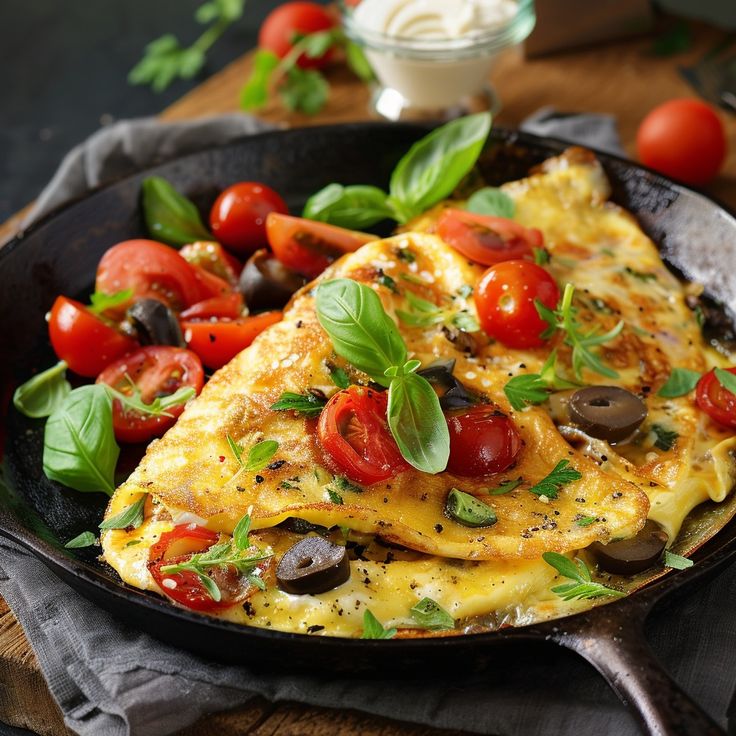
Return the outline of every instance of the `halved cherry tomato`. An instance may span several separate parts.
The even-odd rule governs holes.
[[[233,320],[201,321],[187,320],[180,323],[189,349],[197,353],[205,365],[212,369],[219,369],[252,343],[255,337],[271,325],[282,320],[282,311],[271,311],[252,316]]]
[[[59,359],[64,360],[72,371],[86,377],[94,377],[110,363],[125,354],[139,347],[137,342],[119,332],[91,312],[81,303],[60,295],[55,301],[50,312],[49,325],[49,332],[51,343]]]
[[[472,261],[488,266],[505,261],[531,257],[533,248],[543,246],[543,235],[538,229],[525,227],[509,219],[478,214],[456,209],[447,209],[442,212],[437,224],[437,233],[442,240]]]
[[[696,402],[699,408],[715,421],[729,428],[736,429],[736,395],[721,385],[713,369],[701,377],[696,387]],[[730,373],[736,375],[736,367],[725,369]]]
[[[521,438],[512,419],[491,405],[478,405],[466,409],[455,411],[446,417],[450,434],[450,454],[447,470],[458,475],[469,477],[477,477],[502,472],[513,464],[521,448]]]
[[[225,281],[231,286],[235,288],[240,273],[242,269],[242,265],[236,257],[226,251],[219,243],[212,241],[199,241],[182,246],[178,253],[189,263],[199,267]]]
[[[318,424],[318,437],[323,448],[337,470],[355,482],[368,485],[389,479],[410,468],[401,454],[388,426],[386,415],[388,398],[386,392],[378,392],[373,389],[359,386],[352,386],[333,395],[321,413]]]
[[[312,279],[321,274],[330,263],[346,253],[355,251],[363,245],[376,239],[375,235],[346,229],[324,223],[296,217],[272,213],[266,218],[266,228],[268,241],[276,256],[284,265]]]
[[[216,318],[221,319],[226,318],[235,319],[241,316],[244,308],[244,301],[241,293],[237,292],[233,292],[229,294],[204,300],[193,305],[182,312],[180,316],[181,320],[196,320]]]
[[[266,244],[266,234],[265,223],[267,215],[272,212],[289,213],[286,203],[273,189],[257,182],[241,182],[232,185],[223,191],[215,201],[210,212],[210,224],[213,234],[227,247],[239,254],[248,255]]]
[[[228,282],[223,279],[218,277],[201,267],[193,264],[189,264],[200,286],[202,296],[201,300],[220,297],[232,294],[235,290]]]
[[[182,387],[192,387],[198,395],[204,384],[204,374],[201,362],[197,355],[188,350],[169,346],[146,346],[108,365],[98,376],[96,382],[108,384],[125,395],[133,395],[132,381],[140,392],[142,401],[149,404],[156,398],[171,395]],[[173,424],[184,409],[184,404],[173,406],[165,411],[171,416],[145,414],[126,409],[118,399],[113,399],[113,427],[116,438],[122,442],[144,442],[161,435]]]
[[[488,335],[513,348],[524,348],[541,346],[544,342],[540,336],[547,326],[536,311],[535,300],[539,301],[550,309],[555,309],[560,297],[559,288],[550,274],[541,267],[529,261],[516,260],[503,262],[489,268],[482,278],[476,291],[475,302],[481,326]]]
[[[193,610],[207,612],[226,609],[246,600],[256,589],[245,576],[239,575],[232,566],[213,568],[210,574],[220,590],[222,596],[220,601],[215,601],[207,591],[196,573],[189,571],[170,573],[163,573],[161,567],[187,562],[193,554],[204,552],[220,540],[219,534],[192,523],[179,525],[161,535],[159,541],[152,545],[149,553],[148,570],[163,593],[175,602]],[[264,571],[267,567],[267,563],[262,563],[257,566]]]
[[[191,265],[172,248],[156,241],[139,239],[124,241],[110,248],[103,256],[97,268],[96,290],[108,294],[113,294],[126,289],[133,289],[133,297],[130,301],[116,308],[116,312],[122,314],[132,301],[143,297],[156,298],[177,312],[197,302],[214,295],[209,288],[205,288]]]

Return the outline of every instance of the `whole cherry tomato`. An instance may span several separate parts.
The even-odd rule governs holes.
[[[546,270],[530,261],[515,260],[502,262],[488,269],[480,281],[475,297],[475,302],[481,326],[488,335],[513,348],[540,347],[544,342],[540,336],[547,326],[538,313],[534,303],[538,300],[549,309],[555,309],[561,295],[554,279]]]
[[[736,429],[736,395],[721,385],[713,369],[701,377],[696,387],[696,402],[699,408],[715,421],[726,427]],[[736,367],[725,369],[730,373],[736,375]]]

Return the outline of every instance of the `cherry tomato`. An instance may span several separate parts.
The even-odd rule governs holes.
[[[355,251],[363,245],[376,240],[376,236],[302,218],[272,213],[267,216],[266,225],[268,241],[276,256],[284,265],[312,279],[321,274],[330,263],[346,253]]]
[[[180,255],[189,263],[196,266],[225,281],[234,288],[237,284],[238,278],[243,266],[238,259],[228,252],[217,242],[203,241],[198,241],[183,246],[179,251]]]
[[[96,291],[111,294],[128,289],[133,289],[133,298],[128,302],[117,307],[116,311],[121,315],[133,300],[145,297],[158,299],[177,312],[188,306],[212,295],[202,284],[192,266],[172,248],[156,241],[139,239],[124,241],[110,248],[103,256],[97,268]]]
[[[713,369],[701,377],[696,387],[696,402],[699,408],[715,421],[729,428],[736,429],[736,396],[721,385],[716,376]],[[736,367],[725,369],[730,373],[736,375]]]
[[[258,39],[258,47],[272,51],[281,59],[290,51],[297,39],[302,36],[330,29],[335,25],[335,20],[322,6],[311,2],[288,2],[279,6],[268,15],[261,27]],[[322,68],[328,63],[333,54],[332,48],[320,57],[310,58],[301,53],[297,61],[298,65],[303,68]]]
[[[96,383],[104,383],[129,396],[133,394],[132,379],[144,403],[151,403],[155,398],[171,395],[182,387],[192,387],[198,395],[204,384],[204,373],[200,359],[191,351],[169,346],[147,346],[108,365],[97,378]],[[126,443],[143,442],[161,435],[173,424],[184,409],[184,404],[170,407],[165,411],[171,416],[145,414],[125,408],[118,399],[113,399],[113,428],[117,439]]]
[[[229,294],[204,300],[193,305],[182,312],[180,316],[181,320],[198,320],[215,318],[220,319],[226,318],[231,319],[235,319],[241,316],[244,308],[244,301],[242,295],[238,292],[233,292]]]
[[[194,272],[195,277],[199,283],[202,300],[227,296],[233,293],[234,289],[228,282],[197,265],[190,264],[190,267]]]
[[[717,174],[726,156],[727,144],[724,126],[712,107],[696,99],[674,99],[659,105],[649,112],[640,125],[637,134],[637,150],[642,163],[664,174],[693,185],[704,185]]]
[[[264,185],[256,182],[241,182],[232,185],[223,191],[215,201],[210,212],[210,225],[213,233],[221,243],[242,255],[248,255],[266,244],[266,232],[265,223],[267,215],[272,212],[288,213],[287,205],[275,191]]]
[[[187,562],[194,553],[202,553],[220,541],[220,535],[205,528],[192,523],[179,525],[161,535],[159,541],[152,545],[149,553],[148,570],[163,593],[174,601],[190,609],[203,612],[223,610],[243,602],[257,589],[231,566],[213,569],[210,574],[220,590],[222,597],[220,601],[215,601],[207,591],[196,573],[189,571],[170,573],[163,573],[161,567]],[[261,563],[257,566],[264,571],[267,567],[267,563]]]
[[[388,426],[386,415],[388,398],[386,392],[378,392],[367,387],[351,386],[333,395],[321,413],[318,424],[318,435],[321,445],[338,471],[357,483],[368,485],[389,479],[410,468],[401,454]]]
[[[59,359],[66,361],[70,369],[81,376],[96,377],[110,362],[139,347],[137,342],[117,331],[87,309],[83,304],[59,295],[55,301],[50,312],[49,331],[51,343]]]
[[[478,477],[503,472],[513,464],[521,448],[521,439],[513,420],[491,405],[479,405],[452,413],[446,417],[450,434],[450,454],[447,470],[455,474],[467,477]]]
[[[539,230],[527,228],[509,219],[478,214],[456,209],[447,209],[442,212],[437,224],[437,233],[442,240],[472,261],[488,266],[505,261],[531,257],[534,247],[540,248],[543,244],[543,235]]]
[[[488,335],[513,348],[540,347],[544,342],[540,336],[547,326],[536,311],[535,300],[539,301],[550,309],[556,308],[560,297],[559,288],[550,274],[541,267],[529,261],[516,260],[503,262],[489,268],[482,278],[476,291],[475,302],[481,325]]]
[[[188,347],[197,354],[205,365],[212,369],[219,369],[252,343],[256,336],[268,327],[282,319],[282,311],[271,311],[252,316],[232,320],[204,321],[183,320],[181,325]]]

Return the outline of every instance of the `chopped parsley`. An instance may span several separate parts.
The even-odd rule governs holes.
[[[656,440],[655,438],[654,446],[663,451],[667,451],[671,450],[679,437],[679,435],[676,431],[668,429],[659,424],[651,424],[651,431],[655,434]]]
[[[378,277],[377,282],[381,285],[387,288],[395,294],[400,294],[395,280],[390,276],[386,274],[381,270]]]
[[[345,389],[349,387],[350,383],[350,380],[346,372],[340,367],[328,364],[328,368],[331,379],[336,386],[341,389]]]
[[[333,504],[339,505],[343,505],[344,501],[341,495],[332,489],[327,487],[328,496]]]
[[[562,486],[582,478],[582,474],[574,468],[568,466],[570,461],[566,459],[561,459],[550,473],[537,483],[529,488],[530,493],[540,496],[545,496],[551,499],[557,498],[557,494]]]
[[[592,516],[587,516],[581,518],[576,521],[576,525],[580,527],[586,527],[592,525],[596,521],[596,517]]]

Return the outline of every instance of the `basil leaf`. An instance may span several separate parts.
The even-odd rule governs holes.
[[[425,597],[410,609],[411,616],[419,627],[431,630],[445,630],[455,628],[455,621],[451,615],[435,601],[429,597]]]
[[[491,127],[491,114],[479,113],[454,120],[436,129],[414,144],[398,163],[392,174],[390,182],[390,200],[396,207],[399,222],[404,222],[417,215],[451,194],[463,178],[473,167],[482,150]]]
[[[407,356],[406,346],[394,322],[386,313],[377,294],[370,288],[349,279],[337,279],[322,283],[317,290],[316,307],[319,322],[331,338],[335,352],[381,385],[388,386],[391,381],[383,374],[388,367],[405,364]]]
[[[382,220],[393,217],[393,211],[387,204],[388,195],[377,187],[360,185],[344,186],[333,182],[317,192],[307,200],[302,215],[306,218],[330,223],[341,227],[360,230],[369,227]]]
[[[92,532],[85,531],[69,541],[64,546],[64,548],[69,549],[85,548],[93,545],[98,541]]]
[[[336,386],[341,389],[345,389],[349,387],[350,383],[350,379],[344,370],[337,366],[331,366],[329,369],[331,379]]]
[[[153,176],[142,180],[142,202],[145,222],[151,236],[168,244],[179,246],[200,240],[213,240],[213,237],[203,224],[198,210],[192,202],[178,192],[168,181],[161,177]]]
[[[506,218],[512,218],[515,213],[515,203],[513,199],[500,188],[491,187],[487,187],[477,191],[471,195],[466,204],[466,210],[483,215],[494,216]]]
[[[80,387],[70,392],[64,401],[50,416],[45,427],[43,461],[43,469],[47,477],[79,491],[88,492],[102,491],[112,496],[114,490],[114,472],[120,449],[115,441],[112,422],[112,399],[103,385],[95,384]]]
[[[65,376],[67,365],[65,361],[59,361],[56,365],[36,375],[17,388],[13,395],[13,403],[16,409],[27,417],[36,418],[46,417],[53,413],[65,400],[71,391],[71,387]]]
[[[674,368],[667,381],[660,389],[657,393],[658,396],[666,398],[673,398],[685,395],[694,389],[698,382],[701,376],[699,372],[683,368]]]
[[[108,294],[101,292],[95,292],[90,295],[90,304],[86,309],[95,314],[100,314],[106,310],[126,303],[133,297],[134,293],[132,288],[122,290],[112,294]]]
[[[673,553],[669,550],[665,550],[664,555],[664,565],[669,568],[681,570],[689,568],[695,563],[690,559]]]
[[[279,57],[271,51],[264,49],[259,49],[255,54],[252,73],[240,91],[240,104],[243,109],[250,110],[262,107],[268,102],[270,76],[279,64]]]
[[[454,488],[449,491],[446,503],[446,511],[454,520],[463,525],[474,528],[490,526],[497,522],[496,514],[492,508],[472,495]]]
[[[360,45],[348,39],[345,44],[345,51],[346,61],[349,67],[361,81],[366,82],[373,81],[374,77],[373,71]]]
[[[441,472],[446,468],[449,457],[450,445],[449,430],[441,408],[437,394],[426,379],[414,373],[395,376],[390,384],[388,402],[387,417],[389,426],[403,457],[413,466],[422,471],[433,474]]]
[[[128,506],[119,513],[101,522],[99,526],[99,530],[124,529],[131,528],[136,529],[142,525],[144,518],[144,508],[148,493],[143,493],[137,500]]]
[[[733,394],[736,394],[736,375],[735,375],[728,371],[720,368],[715,368],[714,373],[719,384],[727,391]]]
[[[265,440],[254,445],[249,451],[246,462],[242,465],[243,469],[248,472],[254,472],[264,469],[278,449],[279,443],[273,440]]]
[[[363,618],[363,628],[362,639],[392,639],[396,634],[398,629],[392,628],[386,629],[378,620],[370,610],[366,609]]]
[[[671,450],[679,438],[679,434],[674,430],[669,429],[659,424],[651,424],[651,430],[655,436],[654,446],[663,451],[667,451]]]
[[[326,403],[326,399],[321,399],[309,392],[305,394],[299,394],[292,392],[283,392],[278,401],[271,405],[271,409],[277,411],[294,411],[308,417],[314,417],[320,414]]]

